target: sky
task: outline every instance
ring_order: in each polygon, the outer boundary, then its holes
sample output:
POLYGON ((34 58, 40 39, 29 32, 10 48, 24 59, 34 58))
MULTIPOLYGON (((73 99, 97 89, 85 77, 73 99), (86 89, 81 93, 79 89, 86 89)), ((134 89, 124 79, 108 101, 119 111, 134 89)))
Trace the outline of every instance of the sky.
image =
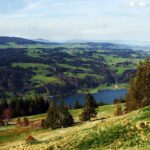
POLYGON ((111 40, 141 41, 150 41, 150 0, 0 0, 0 36, 13 36, 34 39, 40 38, 45 39, 52 41, 72 41, 77 40, 88 41, 111 40))

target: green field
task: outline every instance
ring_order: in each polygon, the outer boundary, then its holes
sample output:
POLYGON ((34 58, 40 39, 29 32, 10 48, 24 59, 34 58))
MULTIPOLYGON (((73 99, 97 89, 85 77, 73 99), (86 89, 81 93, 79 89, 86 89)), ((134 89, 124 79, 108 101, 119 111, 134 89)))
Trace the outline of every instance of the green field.
POLYGON ((13 62, 12 67, 20 67, 26 69, 32 68, 33 72, 37 74, 33 76, 31 80, 32 81, 38 83, 40 85, 48 83, 56 83, 60 84, 64 82, 55 77, 51 76, 47 76, 50 72, 48 70, 51 66, 45 64, 31 63, 14 63, 13 62))
POLYGON ((36 82, 41 81, 43 83, 57 83, 61 84, 62 82, 62 81, 55 77, 47 77, 43 75, 36 75, 34 76, 33 76, 32 80, 34 81, 38 81, 36 82))
POLYGON ((27 54, 32 57, 39 57, 43 54, 42 50, 41 50, 34 48, 28 48, 27 50, 27 54))
POLYGON ((64 68, 73 69, 77 69, 85 71, 91 71, 91 69, 86 68, 82 67, 78 67, 67 64, 56 64, 59 66, 64 68))
MULTIPOLYGON (((19 149, 19 150, 23 149, 25 150, 32 149, 37 150, 41 149, 44 150, 48 149, 52 149, 73 150, 71 149, 80 150, 85 150, 89 149, 94 150, 98 149, 103 150, 109 150, 107 149, 116 150, 148 150, 150 147, 150 141, 149 143, 150 133, 148 132, 150 129, 150 107, 146 107, 144 108, 119 117, 114 117, 113 114, 115 110, 115 105, 105 105, 107 106, 102 106, 98 108, 98 116, 90 122, 87 122, 75 125, 76 126, 66 128, 53 130, 49 129, 45 130, 41 129, 21 128, 11 127, 3 127, 0 131, 0 149, 5 150, 10 149, 14 150, 19 149), (29 134, 33 136, 38 140, 35 144, 26 144, 25 139, 29 134)), ((29 119, 30 121, 37 120, 44 118, 46 114, 40 114, 42 115, 30 116, 29 119)), ((70 110, 77 122, 78 120, 78 116, 81 112, 81 110, 70 110)))

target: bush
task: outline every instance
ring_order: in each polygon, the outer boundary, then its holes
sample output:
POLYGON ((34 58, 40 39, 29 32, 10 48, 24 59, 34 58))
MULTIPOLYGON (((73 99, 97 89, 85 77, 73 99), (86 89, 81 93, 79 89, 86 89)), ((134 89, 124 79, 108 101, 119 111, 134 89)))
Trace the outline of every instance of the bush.
POLYGON ((26 139, 26 143, 29 144, 33 144, 37 142, 37 141, 34 137, 30 135, 30 137, 29 135, 26 139))
POLYGON ((17 118, 16 126, 19 127, 23 126, 22 125, 22 121, 21 118, 17 118))
POLYGON ((29 126, 29 122, 28 118, 24 117, 23 120, 23 125, 25 126, 29 126))
POLYGON ((42 119, 41 122, 41 126, 44 130, 45 129, 49 128, 49 126, 46 120, 44 119, 42 119))
POLYGON ((110 144, 116 141, 118 141, 118 139, 124 138, 124 136, 127 132, 127 131, 126 127, 118 124, 113 126, 112 126, 108 128, 103 129, 103 130, 99 128, 100 129, 95 129, 88 138, 85 139, 81 141, 81 142, 77 147, 77 149, 81 149, 84 150, 97 148, 102 149, 104 149, 105 146, 112 145, 110 144))

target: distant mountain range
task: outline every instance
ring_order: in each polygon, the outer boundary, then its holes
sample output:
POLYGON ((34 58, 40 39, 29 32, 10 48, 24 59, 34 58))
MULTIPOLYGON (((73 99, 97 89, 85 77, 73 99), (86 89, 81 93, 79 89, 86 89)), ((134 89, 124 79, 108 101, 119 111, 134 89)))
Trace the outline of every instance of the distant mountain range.
POLYGON ((74 44, 76 43, 83 44, 87 44, 87 43, 91 45, 94 44, 94 45, 97 44, 101 45, 103 47, 116 47, 116 45, 118 49, 118 45, 120 48, 134 48, 132 47, 140 49, 146 48, 144 49, 149 50, 150 46, 150 42, 146 41, 145 42, 141 41, 114 41, 110 40, 106 41, 108 40, 92 41, 75 41, 59 42, 52 41, 45 39, 40 38, 34 39, 29 39, 18 37, 14 37, 0 36, 0 44, 3 45, 10 43, 15 43, 20 45, 21 44, 59 44, 57 43, 61 44, 68 43, 66 44, 70 43, 74 44))
POLYGON ((0 39, 0 44, 4 44, 4 45, 8 43, 14 42, 18 44, 34 44, 39 43, 39 42, 32 40, 22 38, 18 37, 9 37, 1 36, 0 39))

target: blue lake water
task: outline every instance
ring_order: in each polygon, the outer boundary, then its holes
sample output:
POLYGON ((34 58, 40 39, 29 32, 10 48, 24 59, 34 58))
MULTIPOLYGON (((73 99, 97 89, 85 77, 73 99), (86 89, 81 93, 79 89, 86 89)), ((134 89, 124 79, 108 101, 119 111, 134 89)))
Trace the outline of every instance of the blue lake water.
MULTIPOLYGON (((127 92, 127 90, 125 89, 120 89, 118 90, 103 90, 93 94, 93 95, 95 98, 97 102, 104 102, 110 104, 112 103, 114 99, 119 98, 124 98, 127 92)), ((85 94, 75 94, 71 95, 64 97, 64 103, 68 103, 72 106, 74 106, 74 103, 77 99, 78 100, 80 104, 84 104, 85 102, 85 94)))

